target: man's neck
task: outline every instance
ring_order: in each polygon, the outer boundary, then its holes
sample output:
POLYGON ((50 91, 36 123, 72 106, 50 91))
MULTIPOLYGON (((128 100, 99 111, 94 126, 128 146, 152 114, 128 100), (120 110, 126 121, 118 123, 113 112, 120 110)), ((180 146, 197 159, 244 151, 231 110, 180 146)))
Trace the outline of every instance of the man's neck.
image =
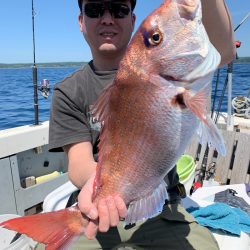
POLYGON ((118 69, 119 64, 123 56, 121 55, 119 56, 111 57, 111 56, 93 57, 93 65, 95 69, 95 70, 100 71, 107 71, 114 70, 118 69))

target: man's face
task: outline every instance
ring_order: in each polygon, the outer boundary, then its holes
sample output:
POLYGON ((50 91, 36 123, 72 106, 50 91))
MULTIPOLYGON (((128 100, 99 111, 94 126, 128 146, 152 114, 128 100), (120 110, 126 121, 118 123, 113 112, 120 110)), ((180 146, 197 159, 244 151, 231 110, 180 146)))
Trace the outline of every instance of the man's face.
MULTIPOLYGON (((121 3, 126 4, 130 9, 129 14, 124 16, 124 18, 117 18, 108 11, 106 6, 103 15, 96 18, 89 17, 84 11, 85 7, 85 4, 92 3, 104 3, 106 4, 111 1, 89 0, 83 0, 83 13, 79 17, 79 21, 80 29, 89 45, 91 49, 93 56, 102 54, 105 55, 114 55, 117 53, 124 53, 131 36, 134 26, 135 20, 135 16, 136 15, 132 14, 130 1, 113 0, 110 2, 121 3)), ((90 6, 92 11, 94 9, 90 6)))

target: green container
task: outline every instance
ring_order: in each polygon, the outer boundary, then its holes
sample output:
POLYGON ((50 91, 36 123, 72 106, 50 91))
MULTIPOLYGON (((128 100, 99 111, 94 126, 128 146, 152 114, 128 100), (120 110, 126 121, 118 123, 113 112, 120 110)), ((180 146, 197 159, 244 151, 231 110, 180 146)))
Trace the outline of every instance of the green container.
POLYGON ((193 157, 189 155, 185 155, 185 154, 181 156, 181 157, 177 162, 177 172, 179 176, 180 182, 182 182, 186 180, 190 175, 193 171, 195 167, 195 163, 193 157))

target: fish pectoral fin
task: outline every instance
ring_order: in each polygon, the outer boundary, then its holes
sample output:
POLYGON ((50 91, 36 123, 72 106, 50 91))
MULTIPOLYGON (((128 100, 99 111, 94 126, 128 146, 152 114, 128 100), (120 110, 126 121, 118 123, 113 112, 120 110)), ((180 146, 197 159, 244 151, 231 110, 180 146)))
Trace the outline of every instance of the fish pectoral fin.
POLYGON ((198 133, 199 139, 202 145, 205 145, 207 142, 209 146, 215 148, 219 154, 225 156, 226 154, 226 149, 223 138, 219 130, 212 120, 209 116, 207 116, 205 122, 201 122, 200 125, 199 131, 198 133))
POLYGON ((205 115, 207 112, 206 108, 207 100, 207 96, 205 90, 198 91, 194 96, 190 90, 185 90, 183 93, 183 100, 186 106, 202 121, 203 121, 206 119, 205 115))
POLYGON ((226 150, 223 138, 220 133, 216 125, 209 116, 207 110, 206 106, 207 102, 207 94, 205 90, 204 89, 195 94, 196 95, 191 96, 191 92, 187 90, 183 94, 184 102, 189 109, 194 113, 201 122, 199 131, 198 136, 199 134, 201 144, 209 143, 208 144, 209 146, 213 146, 217 151, 219 154, 224 155, 226 154, 226 150))
POLYGON ((125 221, 126 225, 129 224, 136 223, 136 222, 141 220, 150 218, 162 211, 163 206, 168 196, 166 188, 166 183, 163 181, 150 195, 139 200, 134 201, 129 204, 128 213, 127 218, 126 216, 125 221))

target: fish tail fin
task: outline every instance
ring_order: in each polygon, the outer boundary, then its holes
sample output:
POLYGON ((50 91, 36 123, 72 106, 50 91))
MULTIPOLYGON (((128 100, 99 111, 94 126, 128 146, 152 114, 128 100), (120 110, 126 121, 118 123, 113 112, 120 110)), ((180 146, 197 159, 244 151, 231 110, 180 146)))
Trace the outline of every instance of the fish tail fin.
POLYGON ((201 122, 201 128, 199 132, 199 136, 201 140, 201 143, 204 144, 207 142, 209 146, 213 146, 216 149, 219 154, 224 155, 226 154, 226 150, 223 138, 221 135, 219 130, 216 125, 209 116, 208 114, 206 104, 207 106, 207 95, 206 91, 203 89, 193 96, 190 97, 190 95, 188 92, 184 93, 184 101, 186 105, 198 118, 201 122))
POLYGON ((162 211, 162 208, 168 196, 167 193, 166 187, 166 183, 163 181, 150 195, 139 200, 134 201, 129 204, 128 213, 126 218, 125 219, 125 223, 127 224, 131 224, 144 219, 150 218, 156 214, 162 211))
POLYGON ((42 243, 46 245, 46 250, 50 250, 63 249, 71 244, 71 241, 76 237, 83 232, 83 228, 80 216, 81 216, 80 211, 74 207, 74 208, 65 209, 53 212, 43 213, 11 219, 0 223, 0 226, 10 230, 16 231, 22 234, 25 234, 30 237, 34 240, 38 242, 42 243))

